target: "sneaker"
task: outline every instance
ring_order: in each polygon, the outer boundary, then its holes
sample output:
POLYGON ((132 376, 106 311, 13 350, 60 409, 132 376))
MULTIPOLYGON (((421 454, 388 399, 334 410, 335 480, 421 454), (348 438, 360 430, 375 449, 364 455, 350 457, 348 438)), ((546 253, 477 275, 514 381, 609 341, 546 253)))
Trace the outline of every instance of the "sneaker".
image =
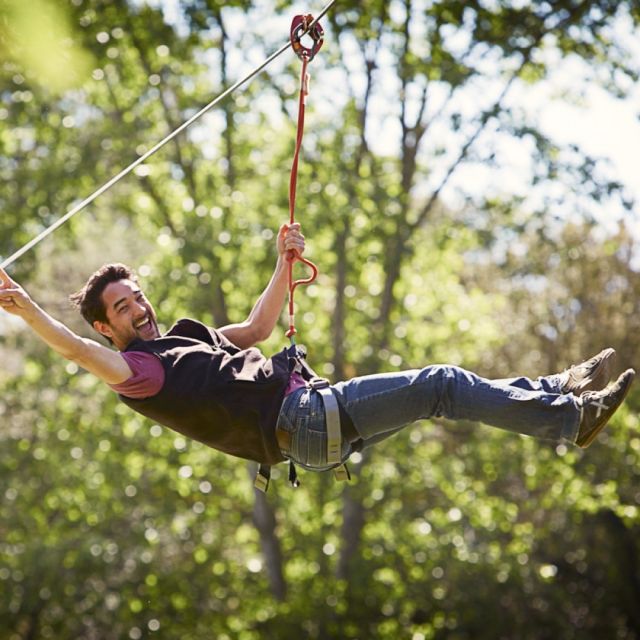
POLYGON ((602 389, 608 384, 612 368, 616 353, 613 348, 606 348, 598 354, 582 363, 571 367, 562 374, 566 376, 566 380, 562 388, 562 393, 568 394, 571 393, 578 396, 587 391, 597 391, 602 389))
POLYGON ((575 443, 582 448, 588 447, 622 403, 628 391, 635 376, 635 370, 629 369, 619 376, 617 381, 604 390, 600 391, 588 391, 583 393, 580 398, 582 404, 579 431, 575 443))

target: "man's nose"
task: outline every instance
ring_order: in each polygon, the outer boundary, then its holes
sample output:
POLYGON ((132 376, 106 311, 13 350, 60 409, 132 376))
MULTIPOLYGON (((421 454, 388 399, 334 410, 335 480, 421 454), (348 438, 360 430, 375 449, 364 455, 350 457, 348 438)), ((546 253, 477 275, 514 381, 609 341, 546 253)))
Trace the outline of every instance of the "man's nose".
POLYGON ((146 306, 141 303, 136 301, 134 309, 135 309, 136 315, 137 317, 141 317, 147 314, 147 310, 146 306))

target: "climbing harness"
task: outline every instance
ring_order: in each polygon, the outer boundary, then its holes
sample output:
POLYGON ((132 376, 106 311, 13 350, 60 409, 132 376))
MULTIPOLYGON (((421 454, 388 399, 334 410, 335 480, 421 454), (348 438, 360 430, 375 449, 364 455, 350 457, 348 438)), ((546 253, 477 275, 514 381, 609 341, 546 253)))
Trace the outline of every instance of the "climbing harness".
MULTIPOLYGON (((306 349, 295 344, 295 321, 294 292, 298 286, 311 284, 318 276, 318 269, 311 261, 291 251, 288 256, 289 326, 286 336, 290 338, 291 344, 287 350, 291 372, 301 375, 306 381, 307 387, 320 394, 324 407, 327 432, 327 464, 333 466, 335 475, 338 480, 345 480, 350 478, 346 465, 341 462, 341 450, 342 440, 339 407, 328 380, 317 375, 306 362, 306 349), (296 261, 305 264, 311 271, 311 275, 297 280, 293 279, 293 268, 296 261)), ((290 38, 293 50, 302 62, 299 96, 296 142, 290 178, 289 193, 289 202, 290 224, 295 223, 295 210, 298 167, 304 129, 306 99, 309 94, 309 81, 308 66, 322 46, 324 33, 321 24, 310 15, 298 15, 293 18, 290 31, 290 38), (305 33, 314 42, 309 48, 303 45, 301 39, 305 33)), ((253 485, 262 492, 266 492, 270 481, 271 471, 269 465, 260 465, 253 485)), ((289 460, 289 480, 293 487, 299 486, 295 464, 289 460)), ((281 449, 287 449, 287 444, 279 442, 281 449)), ((276 429, 276 436, 280 438, 284 435, 276 429)))
MULTIPOLYGON (((0 268, 5 269, 63 225, 76 214, 85 208, 101 195, 153 155, 200 118, 226 97, 251 80, 267 67, 270 63, 292 46, 291 37, 286 43, 245 76, 227 89, 181 125, 124 169, 117 174, 44 230, 0 263, 0 268)), ((313 31, 318 22, 329 10, 335 4, 336 0, 331 0, 311 23, 306 26, 307 31, 313 31)), ((299 35, 300 38, 306 32, 302 31, 299 35)))
MULTIPOLYGON (((289 362, 289 369, 291 373, 297 373, 305 379, 307 388, 319 393, 324 407, 327 432, 327 465, 333 469, 336 480, 341 481, 350 480, 350 474, 346 464, 341 461, 342 433, 338 401, 331 390, 329 381, 317 375, 306 361, 306 348, 301 345, 292 344, 286 350, 289 362)), ((258 468, 254 483, 255 488, 266 494, 269 485, 271 474, 271 466, 266 464, 260 464, 258 468)), ((287 456, 289 452, 290 443, 288 439, 288 433, 283 432, 276 427, 276 438, 282 452, 287 456)), ((296 468, 293 461, 289 459, 289 482, 294 487, 299 487, 296 468)))

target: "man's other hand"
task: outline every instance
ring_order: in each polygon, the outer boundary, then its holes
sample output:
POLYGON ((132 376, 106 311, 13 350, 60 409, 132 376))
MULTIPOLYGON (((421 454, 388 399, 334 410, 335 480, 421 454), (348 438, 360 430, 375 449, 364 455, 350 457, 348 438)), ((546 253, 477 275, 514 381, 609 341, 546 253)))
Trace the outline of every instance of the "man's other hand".
POLYGON ((12 314, 25 318, 34 307, 34 303, 26 292, 20 285, 10 278, 4 269, 0 268, 0 308, 12 314))

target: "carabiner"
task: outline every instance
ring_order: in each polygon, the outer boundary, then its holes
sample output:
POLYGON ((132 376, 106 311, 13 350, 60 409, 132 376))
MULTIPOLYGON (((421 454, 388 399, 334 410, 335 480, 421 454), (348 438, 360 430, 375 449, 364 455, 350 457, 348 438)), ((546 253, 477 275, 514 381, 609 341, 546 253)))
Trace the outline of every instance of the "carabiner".
POLYGON ((324 33, 323 29, 319 22, 316 22, 310 30, 309 26, 313 21, 313 16, 309 14, 307 15, 298 15, 294 17, 291 25, 290 36, 292 46, 295 53, 301 60, 305 59, 310 62, 322 46, 324 33), (304 46, 301 41, 302 36, 306 34, 311 37, 314 45, 310 48, 304 46))

